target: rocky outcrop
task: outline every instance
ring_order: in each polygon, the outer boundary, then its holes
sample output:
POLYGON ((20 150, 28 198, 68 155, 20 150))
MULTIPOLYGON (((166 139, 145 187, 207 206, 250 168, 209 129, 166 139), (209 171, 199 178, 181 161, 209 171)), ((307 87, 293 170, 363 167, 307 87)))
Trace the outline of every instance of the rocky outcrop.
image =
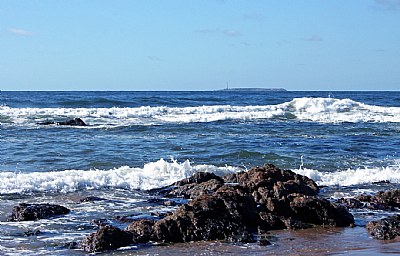
POLYGON ((49 218, 59 215, 66 214, 70 212, 70 210, 64 207, 59 205, 49 204, 32 204, 22 203, 17 206, 13 207, 12 213, 10 217, 9 216, 9 221, 26 221, 42 219, 49 218))
MULTIPOLYGON (((288 170, 282 170, 272 165, 268 164, 263 167, 255 167, 247 172, 228 175, 222 178, 210 173, 197 173, 192 177, 178 182, 168 187, 152 191, 151 193, 167 197, 192 199, 187 203, 182 205, 173 213, 159 220, 137 220, 130 224, 123 232, 131 234, 131 241, 126 240, 127 244, 134 243, 145 243, 150 241, 165 242, 183 242, 205 240, 222 240, 234 242, 253 242, 257 241, 256 237, 262 237, 266 231, 274 229, 298 229, 307 228, 313 225, 324 225, 345 227, 353 225, 354 219, 344 206, 338 205, 317 196, 318 187, 313 180, 288 170)), ((105 232, 99 233, 99 231, 86 238, 82 247, 90 252, 101 250, 102 245, 95 245, 104 240, 105 232)), ((259 244, 269 244, 264 238, 259 244)))
POLYGON ((372 221, 367 224, 366 227, 368 233, 375 238, 381 240, 388 240, 393 239, 397 237, 400 237, 400 215, 396 215, 394 216, 386 217, 386 218, 376 221, 372 221))
POLYGON ((41 122, 36 123, 39 125, 55 125, 53 124, 64 126, 86 126, 87 124, 80 118, 76 118, 72 119, 60 122, 49 121, 41 122))

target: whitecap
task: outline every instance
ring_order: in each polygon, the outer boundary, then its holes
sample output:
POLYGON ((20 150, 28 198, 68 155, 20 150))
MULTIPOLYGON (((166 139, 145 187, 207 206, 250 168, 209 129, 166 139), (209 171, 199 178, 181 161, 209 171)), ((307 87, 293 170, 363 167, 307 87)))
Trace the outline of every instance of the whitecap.
POLYGON ((223 167, 219 167, 212 165, 192 165, 188 160, 180 163, 174 159, 168 161, 161 159, 157 161, 145 164, 142 168, 138 168, 125 166, 108 170, 71 170, 44 172, 16 173, 14 172, 0 172, 0 194, 24 193, 41 192, 58 192, 65 193, 85 189, 89 190, 93 189, 114 188, 119 188, 133 190, 137 189, 146 190, 166 186, 184 178, 192 176, 195 173, 200 171, 211 172, 221 175, 241 171, 241 168, 228 166, 223 167))

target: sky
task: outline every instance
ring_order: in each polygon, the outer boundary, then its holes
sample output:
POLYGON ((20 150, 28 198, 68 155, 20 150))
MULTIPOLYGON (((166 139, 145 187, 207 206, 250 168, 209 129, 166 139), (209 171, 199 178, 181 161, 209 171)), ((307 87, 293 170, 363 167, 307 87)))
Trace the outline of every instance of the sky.
POLYGON ((242 0, 112 0, 0 0, 0 90, 213 90, 225 88, 228 82, 229 87, 283 88, 291 90, 400 90, 400 0, 242 0))

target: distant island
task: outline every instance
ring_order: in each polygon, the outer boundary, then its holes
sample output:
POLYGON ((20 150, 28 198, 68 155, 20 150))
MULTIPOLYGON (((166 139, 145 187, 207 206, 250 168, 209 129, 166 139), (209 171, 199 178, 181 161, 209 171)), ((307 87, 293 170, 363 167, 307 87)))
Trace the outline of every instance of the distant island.
POLYGON ((264 91, 287 91, 286 89, 282 88, 248 88, 242 87, 244 88, 228 88, 217 90, 220 91, 249 91, 253 92, 264 91))

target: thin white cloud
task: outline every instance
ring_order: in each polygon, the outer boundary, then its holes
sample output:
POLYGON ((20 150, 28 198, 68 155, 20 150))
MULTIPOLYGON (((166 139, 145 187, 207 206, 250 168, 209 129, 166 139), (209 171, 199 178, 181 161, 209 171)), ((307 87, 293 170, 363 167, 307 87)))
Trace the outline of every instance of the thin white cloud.
POLYGON ((319 42, 323 41, 323 38, 321 36, 317 35, 313 35, 308 37, 303 38, 304 41, 313 42, 319 42))
POLYGON ((400 0, 374 0, 375 4, 379 9, 388 10, 397 11, 395 10, 400 10, 400 0))
POLYGON ((17 28, 9 28, 8 30, 9 32, 17 35, 26 36, 32 36, 35 35, 31 32, 23 29, 17 28))

